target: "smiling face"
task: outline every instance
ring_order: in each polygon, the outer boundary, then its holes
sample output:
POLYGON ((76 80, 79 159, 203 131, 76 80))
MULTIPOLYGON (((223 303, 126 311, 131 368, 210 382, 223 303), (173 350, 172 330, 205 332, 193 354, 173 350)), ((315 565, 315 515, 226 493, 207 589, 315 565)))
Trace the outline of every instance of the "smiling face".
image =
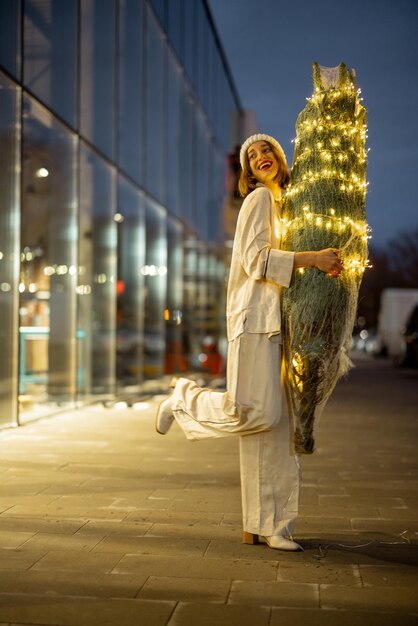
POLYGON ((248 162, 253 175, 258 181, 268 185, 269 183, 273 183, 278 173, 279 168, 279 164, 271 146, 267 141, 259 141, 254 143, 248 148, 247 153, 248 162))

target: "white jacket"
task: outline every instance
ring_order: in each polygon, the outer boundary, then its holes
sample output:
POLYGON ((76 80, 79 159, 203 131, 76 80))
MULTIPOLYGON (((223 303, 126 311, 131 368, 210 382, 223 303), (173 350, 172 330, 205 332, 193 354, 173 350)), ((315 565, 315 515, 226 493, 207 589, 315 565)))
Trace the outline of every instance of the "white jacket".
POLYGON ((280 333, 281 323, 280 300, 280 286, 289 287, 294 265, 294 252, 280 250, 280 218, 273 194, 265 185, 259 184, 244 200, 238 218, 233 248, 227 295, 227 339, 231 341, 244 332, 244 322, 246 332, 255 333, 280 333))

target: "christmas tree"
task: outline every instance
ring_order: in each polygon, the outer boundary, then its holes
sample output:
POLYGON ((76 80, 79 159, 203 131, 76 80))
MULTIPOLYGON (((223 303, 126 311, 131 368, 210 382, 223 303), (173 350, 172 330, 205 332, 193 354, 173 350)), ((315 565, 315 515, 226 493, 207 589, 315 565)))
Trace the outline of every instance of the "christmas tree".
POLYGON ((283 249, 301 251, 337 248, 344 263, 344 269, 338 278, 327 275, 315 268, 301 269, 294 273, 290 287, 283 291, 284 354, 288 385, 288 399, 295 426, 295 445, 297 453, 312 453, 314 448, 313 428, 315 419, 332 392, 339 377, 348 371, 351 365, 348 355, 356 312, 359 287, 367 261, 368 230, 365 213, 366 179, 366 109, 362 105, 354 74, 342 63, 335 68, 324 68, 315 63, 313 67, 314 92, 297 119, 294 157, 290 183, 286 193, 282 210, 283 229, 282 240, 283 249))

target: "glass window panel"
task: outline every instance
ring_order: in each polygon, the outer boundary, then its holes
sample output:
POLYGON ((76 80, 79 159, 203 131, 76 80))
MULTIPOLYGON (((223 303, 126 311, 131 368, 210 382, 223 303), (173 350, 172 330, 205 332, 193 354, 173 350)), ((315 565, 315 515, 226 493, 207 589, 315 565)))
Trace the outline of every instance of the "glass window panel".
POLYGON ((226 74, 223 71, 221 75, 220 94, 220 107, 219 130, 219 137, 224 151, 227 152, 230 148, 230 129, 232 118, 232 112, 234 108, 234 102, 228 79, 226 74))
POLYGON ((164 205, 166 201, 166 169, 167 150, 164 140, 166 136, 165 127, 166 122, 164 106, 165 99, 164 86, 164 66, 165 48, 160 28, 150 10, 148 10, 147 17, 147 81, 146 85, 147 107, 146 141, 147 151, 145 162, 146 179, 145 186, 152 195, 164 205))
POLYGON ((168 124, 167 143, 168 141, 167 150, 168 157, 167 164, 167 205, 169 210, 176 215, 180 216, 180 186, 184 181, 180 174, 182 170, 179 157, 180 153, 180 84, 181 78, 179 68, 173 54, 168 50, 168 79, 167 102, 167 116, 168 124))
POLYGON ((183 22, 184 0, 168 0, 167 5, 167 23, 169 40, 179 59, 183 59, 183 32, 184 34, 183 22))
POLYGON ((20 0, 1 0, 0 5, 0 64, 9 72, 19 80, 21 72, 21 55, 20 51, 21 41, 21 4, 20 0))
POLYGON ((120 75, 119 120, 119 165, 128 175, 141 184, 143 180, 144 146, 144 111, 143 100, 144 70, 143 66, 144 60, 144 42, 143 3, 136 0, 124 0, 120 5, 120 44, 119 71, 120 75))
POLYGON ((182 81, 180 96, 180 135, 179 133, 180 145, 179 162, 181 166, 180 201, 181 211, 182 217, 191 224, 193 215, 192 198, 192 188, 195 165, 193 157, 193 107, 185 83, 182 81))
POLYGON ((212 373, 221 373, 224 364, 221 355, 225 356, 225 347, 223 341, 224 336, 225 302, 226 285, 224 268, 224 264, 211 253, 208 257, 207 290, 207 334, 212 337, 212 365, 216 371, 212 373))
POLYGON ((209 69, 209 41, 210 27, 205 7, 202 2, 199 2, 196 7, 197 13, 197 20, 196 29, 197 33, 196 42, 196 87, 202 104, 205 108, 209 95, 210 80, 209 69))
POLYGON ((208 215, 209 216, 208 231, 208 241, 216 241, 218 230, 220 225, 219 221, 222 214, 222 209, 226 191, 225 183, 226 179, 226 162, 224 154, 213 148, 211 156, 211 166, 210 168, 212 180, 209 186, 210 198, 209 197, 210 209, 208 215))
POLYGON ((24 18, 24 84, 37 96, 71 125, 76 127, 77 95, 76 90, 77 76, 77 3, 72 0, 26 0, 24 5, 25 9, 24 18))
POLYGON ((146 262, 142 271, 145 277, 145 316, 144 339, 144 377, 151 378, 161 376, 164 372, 165 340, 165 322, 167 271, 167 247, 166 216, 165 211, 151 201, 148 201, 146 207, 146 262))
POLYGON ((189 234, 185 240, 184 249, 184 290, 183 313, 183 328, 188 337, 189 361, 190 368, 199 369, 201 365, 199 359, 202 349, 202 341, 204 337, 204 333, 202 330, 201 309, 200 300, 204 288, 200 283, 202 279, 201 270, 201 256, 205 248, 204 244, 198 240, 194 235, 189 234))
POLYGON ((151 3, 156 14, 162 25, 165 26, 166 24, 166 9, 165 4, 166 4, 165 0, 151 0, 151 3))
POLYGON ((202 115, 198 113, 197 122, 197 139, 196 146, 197 152, 196 161, 198 165, 196 169, 197 192, 196 203, 196 227, 201 237, 206 240, 208 235, 208 230, 207 226, 209 215, 209 204, 208 200, 209 192, 209 145, 210 139, 206 130, 206 124, 202 115))
POLYGON ((191 174, 190 189, 191 193, 190 200, 190 224, 197 230, 197 209, 196 202, 198 178, 197 172, 199 171, 200 165, 198 158, 198 127, 197 120, 198 110, 195 104, 191 103, 191 116, 190 120, 191 126, 191 151, 188 157, 191 166, 190 168, 191 174))
POLYGON ((0 72, 0 133, 1 139, 0 162, 0 335, 0 424, 16 423, 17 419, 18 330, 17 326, 18 312, 20 206, 19 192, 20 188, 20 89, 0 72))
POLYGON ((80 167, 80 226, 78 298, 78 348, 79 372, 78 391, 81 396, 100 393, 113 393, 115 388, 116 322, 116 282, 117 260, 117 224, 114 218, 116 211, 116 173, 114 168, 82 143, 80 167))
POLYGON ((114 158, 115 132, 115 0, 82 0, 81 5, 81 69, 80 125, 81 133, 100 150, 110 158, 114 158))
POLYGON ((23 100, 23 149, 21 243, 20 312, 20 393, 34 396, 36 400, 45 400, 62 403, 74 400, 76 367, 75 334, 77 254, 77 201, 76 192, 77 170, 76 166, 77 138, 36 101, 27 96, 23 100))
POLYGON ((196 328, 199 341, 199 346, 203 347, 203 343, 208 333, 207 326, 207 249, 201 244, 198 251, 197 264, 197 282, 196 305, 196 328))
POLYGON ((145 263, 146 236, 145 227, 145 202, 144 195, 125 179, 120 176, 119 185, 118 212, 120 216, 117 223, 118 235, 118 272, 117 295, 117 376, 119 385, 135 385, 143 380, 143 343, 144 323, 145 263))
POLYGON ((207 103, 207 111, 215 136, 217 135, 217 115, 216 108, 218 89, 218 84, 217 79, 219 66, 218 57, 218 51, 213 32, 211 32, 209 36, 208 53, 208 57, 209 68, 208 72, 209 96, 207 103))
POLYGON ((191 82, 194 82, 195 76, 195 50, 196 22, 195 18, 196 4, 196 0, 184 0, 183 27, 183 41, 184 45, 183 50, 183 58, 182 58, 185 70, 191 82))
POLYGON ((167 373, 179 372, 188 370, 188 352, 189 354, 187 331, 182 323, 183 319, 183 233, 181 225, 172 218, 168 218, 167 231, 167 266, 168 270, 167 277, 167 301, 165 317, 166 323, 166 348, 165 371, 167 373))

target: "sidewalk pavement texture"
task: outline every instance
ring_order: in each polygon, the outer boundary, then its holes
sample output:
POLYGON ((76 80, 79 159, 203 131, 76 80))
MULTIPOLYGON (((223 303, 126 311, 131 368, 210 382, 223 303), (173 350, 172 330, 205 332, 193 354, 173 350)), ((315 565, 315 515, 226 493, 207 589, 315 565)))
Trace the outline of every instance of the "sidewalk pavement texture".
POLYGON ((301 496, 301 513, 295 537, 304 547, 304 552, 291 553, 242 544, 238 448, 237 438, 188 443, 176 424, 165 437, 154 433, 154 418, 158 397, 129 409, 92 406, 0 433, 0 625, 113 626, 353 626, 408 626, 417 623, 418 499, 417 487, 418 371, 396 369, 387 362, 362 359, 346 380, 340 382, 319 423, 316 434, 317 452, 303 459, 303 486, 301 496))

